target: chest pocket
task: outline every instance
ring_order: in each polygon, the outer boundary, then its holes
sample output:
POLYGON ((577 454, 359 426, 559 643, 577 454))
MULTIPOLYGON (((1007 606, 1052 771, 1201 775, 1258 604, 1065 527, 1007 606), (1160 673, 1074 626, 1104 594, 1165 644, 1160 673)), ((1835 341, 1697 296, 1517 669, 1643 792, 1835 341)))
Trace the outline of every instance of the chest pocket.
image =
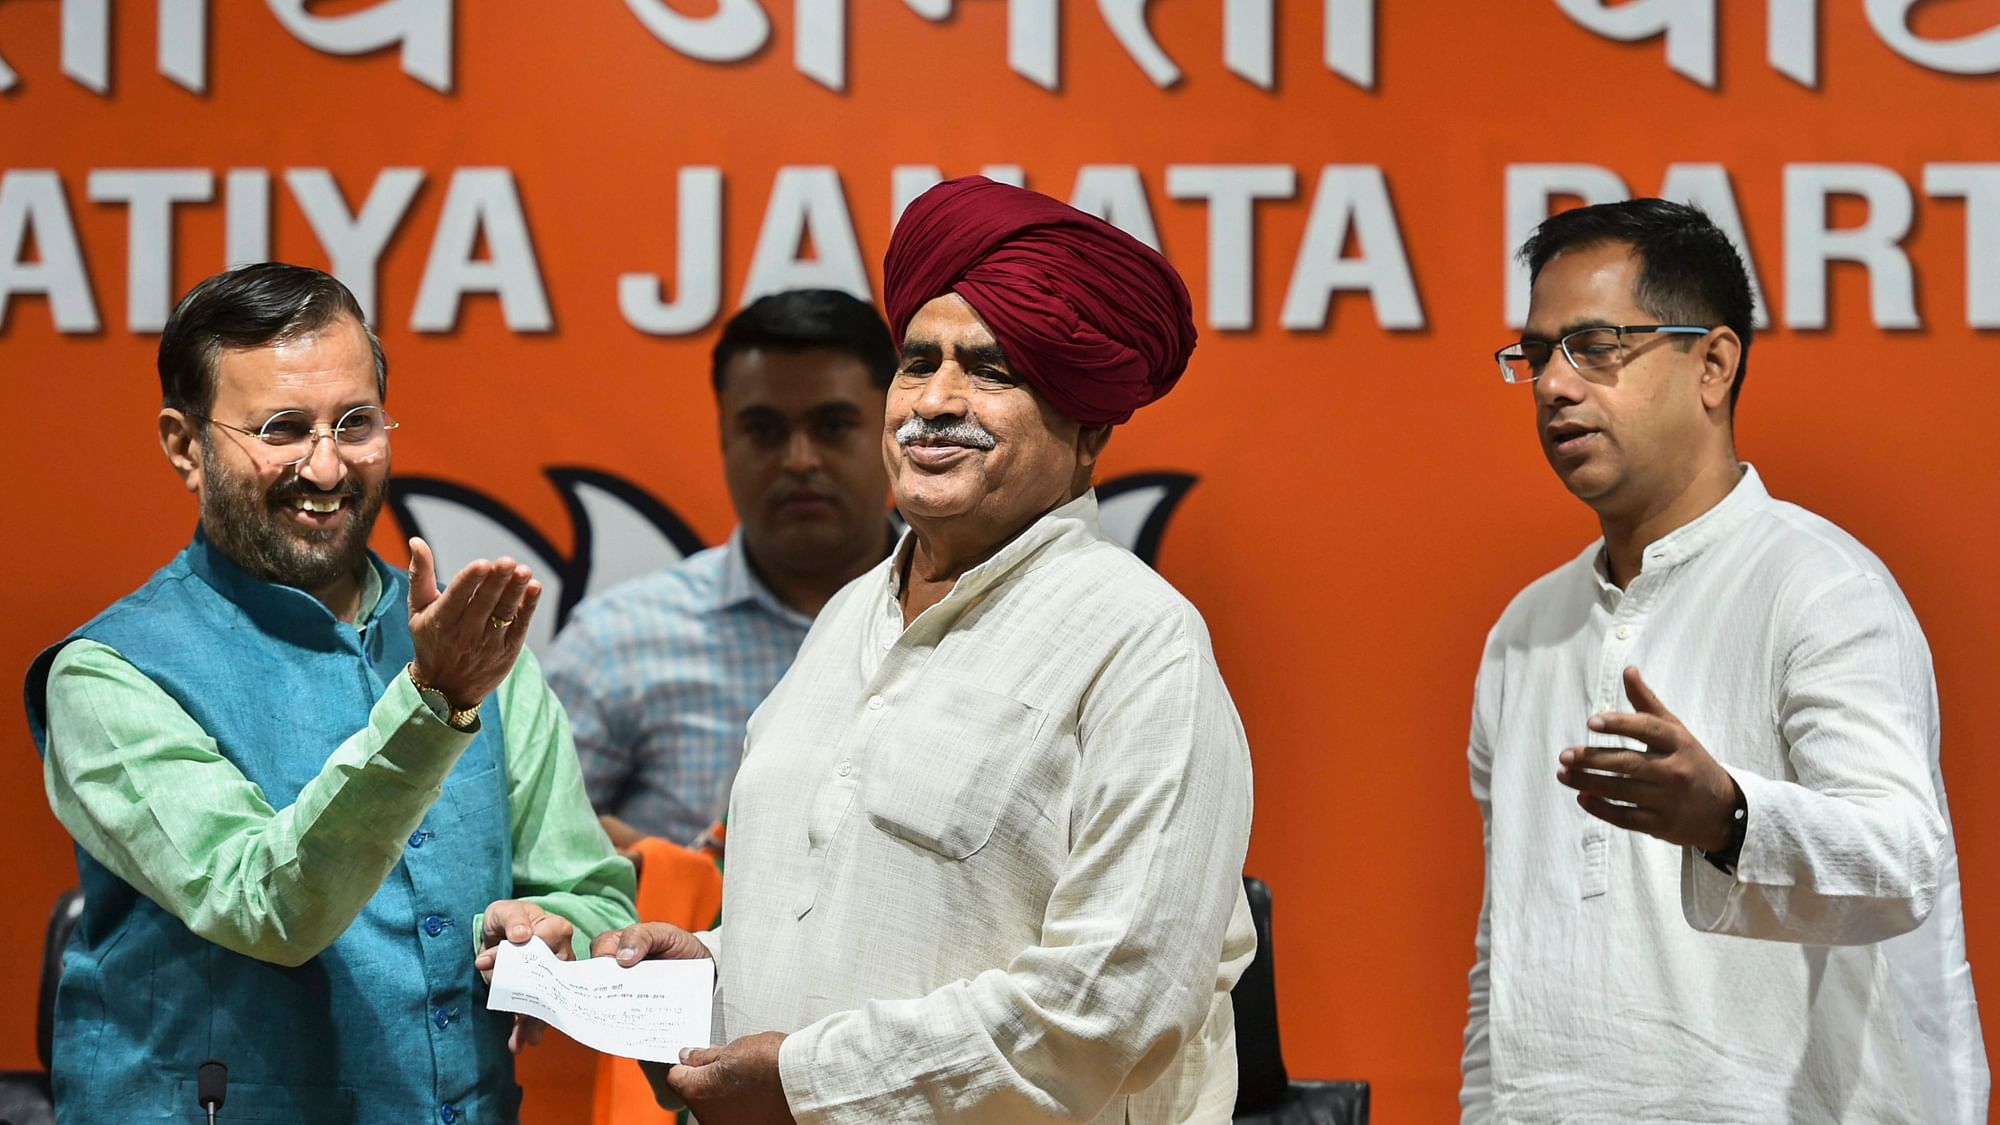
POLYGON ((499 763, 505 752, 491 733, 482 733, 451 770, 443 788, 445 802, 449 804, 451 813, 461 819, 471 818, 506 800, 508 795, 507 778, 499 763))
POLYGON ((1008 696, 963 684, 941 683, 925 688, 901 705, 882 729, 861 796, 868 819, 879 830, 954 860, 968 859, 986 845, 1014 793, 1016 776, 1037 754, 1047 714, 1008 696))

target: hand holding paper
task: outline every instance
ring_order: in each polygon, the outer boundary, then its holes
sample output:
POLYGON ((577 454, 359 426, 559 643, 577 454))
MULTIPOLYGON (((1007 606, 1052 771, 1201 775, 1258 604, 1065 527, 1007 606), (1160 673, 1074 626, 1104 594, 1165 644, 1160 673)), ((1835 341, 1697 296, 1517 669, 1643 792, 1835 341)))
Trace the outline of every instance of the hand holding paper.
POLYGON ((503 943, 498 948, 487 1007, 537 1017, 586 1046, 605 1053, 655 1062, 677 1062, 681 1049, 710 1046, 714 966, 712 959, 655 960, 624 967, 609 957, 564 962, 538 938, 521 945, 503 943))

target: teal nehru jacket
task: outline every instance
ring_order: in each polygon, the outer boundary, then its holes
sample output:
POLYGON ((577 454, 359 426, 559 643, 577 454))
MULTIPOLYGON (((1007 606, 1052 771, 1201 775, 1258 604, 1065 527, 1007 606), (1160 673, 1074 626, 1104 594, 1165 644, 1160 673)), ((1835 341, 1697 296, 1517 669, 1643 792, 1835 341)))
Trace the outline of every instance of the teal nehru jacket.
POLYGON ((493 900, 529 896, 578 925, 580 941, 631 918, 632 875, 591 818, 559 710, 526 654, 470 738, 434 720, 402 674, 413 654, 405 577, 370 553, 372 599, 350 625, 302 590, 257 580, 197 533, 193 543, 147 582, 38 658, 27 679, 27 708, 57 813, 74 835, 87 908, 65 957, 56 1015, 53 1078, 62 1123, 189 1120, 198 1064, 213 1056, 229 1065, 229 1122, 513 1122, 520 1100, 506 1043, 511 1017, 489 1011, 472 959, 478 914, 493 900), (162 784, 193 761, 202 772, 194 794, 162 784))

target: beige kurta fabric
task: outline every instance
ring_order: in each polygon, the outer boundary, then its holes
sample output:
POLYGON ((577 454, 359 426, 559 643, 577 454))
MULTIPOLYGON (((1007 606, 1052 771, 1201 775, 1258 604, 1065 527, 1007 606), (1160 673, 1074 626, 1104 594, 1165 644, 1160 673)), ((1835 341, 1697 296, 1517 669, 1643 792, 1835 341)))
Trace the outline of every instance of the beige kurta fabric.
POLYGON ((1041 518, 905 629, 895 592, 909 537, 885 564, 846 587, 822 612, 789 673, 749 722, 745 760, 732 796, 723 929, 700 937, 717 953, 719 1041, 767 1030, 788 1031, 780 1067, 793 1112, 803 1122, 1095 1120, 1157 1122, 1228 1121, 1235 1090, 1234 1034, 1228 991, 1255 949, 1240 878, 1252 812, 1248 744, 1196 610, 1145 564, 1101 535, 1093 492, 1041 518))
POLYGON ((1772 497, 1750 467, 1721 504, 1646 548, 1642 571, 1623 592, 1604 578, 1600 542, 1522 591, 1491 632, 1478 679, 1470 751, 1471 785, 1486 825, 1487 865, 1464 1055, 1463 1122, 1547 1123, 1701 1122, 1707 1125, 1979 1125, 1987 1120, 1989 1072, 1966 953, 1957 864, 1940 767, 1937 699, 1929 650, 1914 614, 1882 562, 1828 520, 1772 497), (1653 690, 1740 784, 1747 802, 1746 835, 1733 878, 1687 849, 1589 817, 1554 777, 1559 750, 1585 741, 1591 713, 1629 710, 1620 676, 1637 665, 1653 690))

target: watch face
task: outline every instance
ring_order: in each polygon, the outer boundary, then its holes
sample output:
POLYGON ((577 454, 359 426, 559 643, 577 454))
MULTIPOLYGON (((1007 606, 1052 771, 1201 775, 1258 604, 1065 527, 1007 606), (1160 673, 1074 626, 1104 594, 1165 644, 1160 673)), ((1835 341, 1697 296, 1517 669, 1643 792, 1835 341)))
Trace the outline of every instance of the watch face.
POLYGON ((430 687, 426 687, 419 690, 421 699, 440 721, 450 722, 452 715, 448 701, 440 690, 430 687))
POLYGON ((454 710, 442 690, 417 680, 413 663, 409 671, 410 679, 425 704, 439 720, 458 730, 469 730, 477 724, 478 704, 462 710, 454 710))

